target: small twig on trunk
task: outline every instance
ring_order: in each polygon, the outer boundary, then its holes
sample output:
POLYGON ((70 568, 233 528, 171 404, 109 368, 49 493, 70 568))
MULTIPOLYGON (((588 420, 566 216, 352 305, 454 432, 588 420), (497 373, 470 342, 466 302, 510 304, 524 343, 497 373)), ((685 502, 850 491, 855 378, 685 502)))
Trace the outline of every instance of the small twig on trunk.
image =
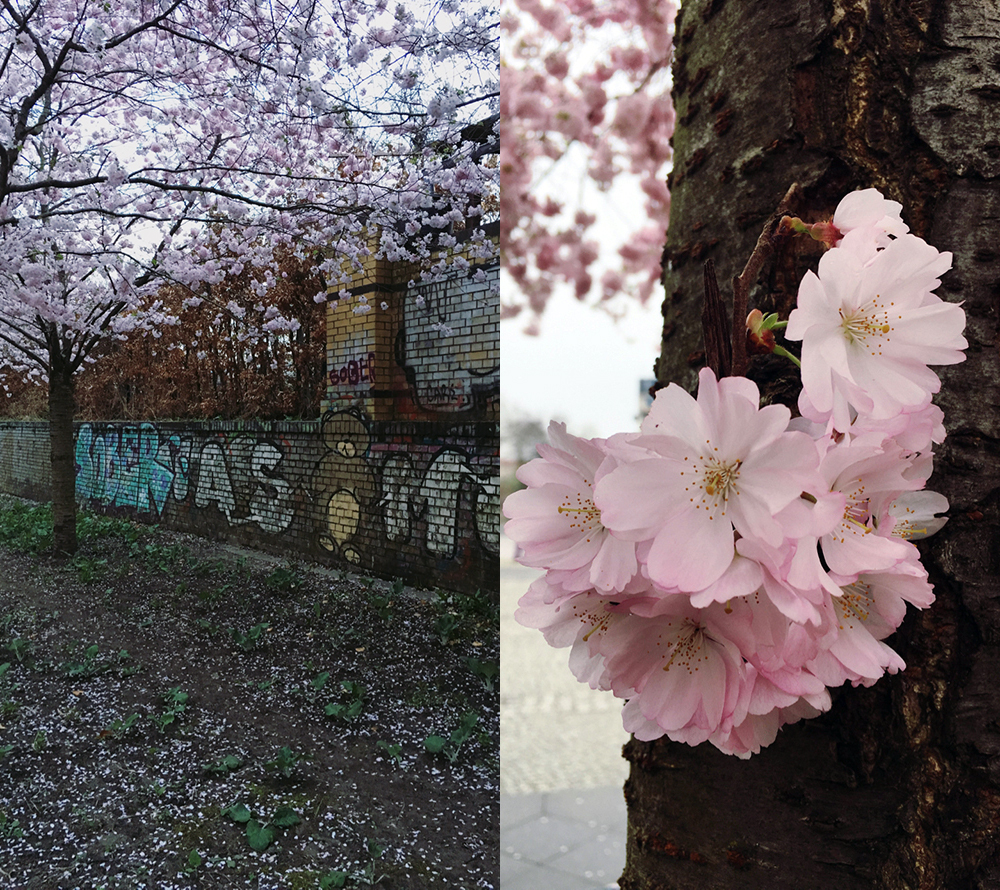
POLYGON ((798 190, 798 183, 792 183, 775 212, 766 222, 756 245, 741 274, 733 278, 732 376, 745 376, 748 365, 748 359, 746 347, 746 322, 749 292, 751 285, 755 283, 765 262, 773 252, 780 237, 785 232, 784 218, 798 190))

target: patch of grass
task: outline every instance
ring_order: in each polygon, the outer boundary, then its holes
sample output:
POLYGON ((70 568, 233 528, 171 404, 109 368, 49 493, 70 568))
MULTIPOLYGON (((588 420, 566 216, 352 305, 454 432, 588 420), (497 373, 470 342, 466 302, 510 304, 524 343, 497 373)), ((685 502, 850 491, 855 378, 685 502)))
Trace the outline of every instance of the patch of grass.
POLYGON ((0 512, 0 543, 19 551, 36 554, 52 549, 52 514, 51 505, 29 505, 19 502, 15 502, 0 512))
POLYGON ((499 605, 488 595, 484 595, 478 590, 474 593, 438 590, 431 606, 437 615, 434 627, 443 644, 448 644, 455 640, 475 637, 483 633, 494 633, 499 624, 499 605))
POLYGON ((169 573, 178 565, 186 561, 190 552, 188 548, 180 544, 164 544, 154 541, 144 544, 137 541, 133 541, 130 548, 132 557, 143 562, 147 569, 165 574, 169 573))
MULTIPOLYGON (((52 513, 51 504, 31 505, 15 501, 0 512, 0 543, 23 552, 38 554, 52 549, 52 513)), ((80 543, 108 537, 118 537, 130 542, 136 541, 142 533, 141 529, 127 520, 82 511, 77 514, 77 536, 80 543)))
POLYGON ((72 565, 77 571, 79 579, 82 583, 87 584, 93 581, 106 570, 107 564, 107 559, 97 559, 81 555, 77 555, 72 561, 72 565))
POLYGON ((214 576, 228 576, 232 570, 230 563, 225 560, 220 558, 215 559, 205 559, 197 560, 192 566, 193 573, 201 577, 214 576))
POLYGON ((77 534, 79 542, 110 537, 116 537, 129 542, 137 541, 144 532, 140 527, 125 519, 86 512, 80 512, 77 517, 77 534))

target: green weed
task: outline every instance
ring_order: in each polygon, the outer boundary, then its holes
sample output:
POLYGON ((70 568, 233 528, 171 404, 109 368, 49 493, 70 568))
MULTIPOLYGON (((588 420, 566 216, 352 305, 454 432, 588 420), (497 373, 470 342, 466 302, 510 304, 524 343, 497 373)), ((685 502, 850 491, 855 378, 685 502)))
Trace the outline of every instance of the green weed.
POLYGON ((5 811, 0 810, 0 837, 11 839, 23 838, 23 833, 18 819, 10 819, 5 811))
POLYGON ((225 775, 232 771, 236 770, 242 766, 242 760, 234 755, 227 755, 217 761, 203 764, 203 768, 206 773, 213 775, 225 775))
POLYGON ((266 768, 276 771, 287 778, 291 777, 295 769, 296 764, 303 756, 295 752, 288 746, 283 746, 279 751, 274 760, 269 761, 264 764, 266 768))
POLYGON ((86 512, 80 512, 77 517, 77 534, 80 541, 109 537, 118 537, 130 542, 136 541, 142 533, 142 529, 131 522, 124 519, 86 512))
POLYGON ((370 590, 368 596, 368 602, 376 612, 381 620, 388 621, 391 619, 392 613, 391 609, 393 602, 391 595, 382 595, 370 590))
POLYGON ((467 657, 465 661, 471 672, 480 678, 487 690, 494 691, 496 681, 499 676, 499 666, 498 662, 482 660, 472 657, 467 657))
POLYGON ((303 583, 304 579, 293 566, 289 566, 276 568, 265 580, 265 584, 273 590, 284 592, 291 592, 299 588, 303 583))
POLYGON ((275 839, 276 835, 275 829, 287 829, 301 822, 301 818, 293 809, 286 807, 281 807, 276 810, 270 820, 259 821, 245 804, 238 803, 224 809, 222 814, 235 822, 246 826, 246 835, 250 847, 257 852, 264 852, 275 839))
POLYGON ((23 662, 25 658, 33 650, 33 644, 30 640, 22 638, 16 638, 7 645, 8 651, 15 655, 19 662, 23 662))
POLYGON ((179 720, 187 708, 188 694, 182 691, 179 686, 175 686, 166 692, 162 698, 165 705, 163 713, 151 715, 150 719, 159 728, 161 732, 165 732, 168 726, 179 720))
POLYGON ((443 644, 448 644, 455 637, 460 625, 460 619, 453 613, 449 612, 445 612, 437 618, 435 625, 435 631, 440 638, 443 644))
POLYGON ((72 561, 72 565, 77 571, 79 579, 81 583, 88 584, 95 580, 99 575, 103 573, 107 566, 107 559, 96 559, 78 555, 72 561))
POLYGON ((13 699, 13 695, 21 686, 10 679, 9 674, 11 663, 6 662, 0 665, 0 716, 7 718, 15 717, 20 708, 20 703, 13 699))
POLYGON ((431 735, 425 739, 425 749, 432 754, 441 754, 453 763, 457 760, 460 748, 468 739, 472 735, 473 729, 478 721, 478 715, 470 711, 462 715, 458 726, 446 740, 443 736, 431 735))
POLYGON ((349 723, 363 712, 367 692, 363 685, 355 681, 342 681, 341 690, 349 696, 349 702, 330 702, 325 707, 326 715, 349 723))
POLYGON ((98 737, 99 739, 104 740, 108 738, 122 739, 129 734, 137 722, 140 715, 137 713, 132 713, 124 719, 116 718, 106 729, 102 730, 98 737))
POLYGON ((324 688, 330 676, 330 671, 324 671, 315 676, 306 687, 297 687, 291 690, 291 694, 301 695, 311 704, 315 703, 319 694, 324 688))
POLYGON ((384 751, 393 762, 397 766, 401 765, 401 744, 390 745, 387 741, 380 740, 375 743, 377 748, 384 751))
POLYGON ((0 543, 19 551, 37 554, 52 548, 52 516, 51 505, 29 505, 19 502, 15 502, 0 512, 0 543))
POLYGON ((165 545, 154 541, 143 545, 137 541, 133 541, 130 548, 131 555, 134 559, 142 561, 148 569, 166 574, 170 572, 180 563, 185 562, 189 554, 188 548, 180 544, 165 545))
POLYGON ((230 628, 230 634, 237 645, 245 651, 248 652, 256 648, 263 636, 269 625, 265 622, 252 626, 245 634, 236 628, 230 628))

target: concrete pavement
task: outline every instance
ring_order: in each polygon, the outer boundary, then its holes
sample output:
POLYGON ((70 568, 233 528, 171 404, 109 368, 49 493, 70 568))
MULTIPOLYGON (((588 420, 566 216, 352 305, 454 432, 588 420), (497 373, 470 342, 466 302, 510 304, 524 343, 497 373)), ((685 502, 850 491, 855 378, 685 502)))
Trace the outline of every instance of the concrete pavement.
POLYGON ((621 747, 628 739, 620 720, 621 701, 577 682, 567 667, 569 649, 554 650, 546 644, 540 632, 519 626, 513 617, 518 599, 539 572, 513 563, 513 544, 501 535, 501 890, 588 890, 612 886, 623 868, 626 819, 622 789, 628 766, 621 756, 621 747))

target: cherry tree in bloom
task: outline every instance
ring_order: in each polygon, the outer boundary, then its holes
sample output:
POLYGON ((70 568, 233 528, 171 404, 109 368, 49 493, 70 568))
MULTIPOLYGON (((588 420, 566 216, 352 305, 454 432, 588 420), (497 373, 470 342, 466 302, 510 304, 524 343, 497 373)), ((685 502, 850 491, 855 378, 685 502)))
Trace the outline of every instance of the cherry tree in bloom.
MULTIPOLYGON (((908 605, 924 610, 935 598, 914 540, 932 534, 946 522, 947 499, 925 488, 932 471, 933 445, 944 440, 943 414, 930 401, 940 384, 928 365, 962 361, 964 312, 932 294, 950 259, 908 232, 896 204, 869 190, 846 197, 831 221, 795 229, 818 235, 830 249, 802 282, 787 334, 802 339, 802 418, 780 405, 761 406, 757 386, 742 376, 718 379, 708 367, 700 372, 697 399, 674 384, 658 391, 640 432, 589 441, 569 436, 560 424, 550 427, 551 442, 519 477, 529 487, 506 500, 506 533, 521 545, 524 562, 547 570, 521 600, 517 620, 543 630, 552 645, 569 647, 575 676, 624 700, 623 725, 641 741, 665 736, 692 745, 707 742, 728 753, 747 758, 775 741, 781 725, 816 716, 831 707, 830 689, 848 683, 866 686, 906 666, 887 640, 902 621, 908 605)), ((784 326, 752 315, 747 330, 754 334, 784 326)))
POLYGON ((659 282, 662 244, 671 204, 666 182, 674 120, 668 77, 675 3, 644 0, 545 2, 541 0, 504 0, 502 7, 503 48, 501 110, 505 122, 501 137, 501 247, 504 265, 518 287, 503 295, 502 317, 512 317, 527 308, 536 316, 542 313, 557 283, 569 283, 580 300, 599 290, 602 301, 624 293, 646 301, 659 282), (573 148, 586 159, 586 176, 602 190, 609 190, 618 177, 635 177, 645 197, 645 205, 612 265, 596 282, 594 264, 610 262, 588 231, 597 218, 566 195, 547 192, 544 186, 573 148))
MULTIPOLYGON (((323 251, 326 281, 334 289, 367 254, 412 262, 439 275, 455 242, 452 226, 472 226, 472 244, 487 254, 490 244, 479 226, 484 199, 495 196, 495 170, 485 159, 496 151, 498 18, 489 3, 388 4, 381 0, 286 0, 258 4, 252 0, 132 0, 96 5, 79 0, 0 0, 0 280, 0 362, 49 380, 57 550, 75 550, 72 445, 73 374, 107 337, 177 322, 175 317, 149 297, 165 279, 189 288, 193 306, 203 302, 228 271, 256 267, 261 297, 273 284, 275 247, 288 245, 301 259, 323 251)), ((289 322, 263 304, 244 318, 248 337, 289 326, 289 322)))

